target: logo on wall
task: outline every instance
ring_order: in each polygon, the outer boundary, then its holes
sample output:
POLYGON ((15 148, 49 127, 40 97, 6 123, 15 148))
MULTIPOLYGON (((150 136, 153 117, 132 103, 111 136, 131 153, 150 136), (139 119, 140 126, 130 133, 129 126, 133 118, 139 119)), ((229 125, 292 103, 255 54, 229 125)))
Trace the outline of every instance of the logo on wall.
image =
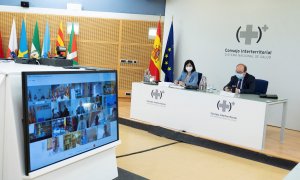
POLYGON ((244 39, 245 41, 245 45, 251 45, 251 44, 254 40, 257 43, 259 43, 262 37, 263 33, 262 31, 266 32, 269 28, 267 25, 265 25, 262 27, 258 26, 257 28, 257 32, 255 28, 253 30, 253 25, 246 25, 246 30, 241 30, 242 27, 240 25, 238 29, 237 28, 236 37, 237 40, 240 44, 240 39, 244 39))
POLYGON ((229 112, 233 109, 231 108, 236 104, 233 102, 228 102, 225 100, 224 99, 221 103, 220 99, 217 104, 217 108, 218 110, 222 110, 222 112, 229 112))
POLYGON ((162 97, 164 93, 164 91, 161 91, 157 89, 153 90, 151 92, 151 97, 157 99, 155 100, 159 99, 162 99, 162 97))
POLYGON ((229 57, 246 58, 255 59, 268 60, 272 58, 272 50, 268 49, 265 49, 265 46, 269 43, 263 44, 261 45, 263 46, 249 46, 251 45, 260 43, 263 38, 264 34, 269 28, 266 24, 263 26, 254 26, 253 24, 249 24, 245 26, 239 26, 237 30, 236 31, 236 38, 237 42, 241 44, 243 46, 233 47, 226 47, 224 48, 224 52, 225 56, 229 57))

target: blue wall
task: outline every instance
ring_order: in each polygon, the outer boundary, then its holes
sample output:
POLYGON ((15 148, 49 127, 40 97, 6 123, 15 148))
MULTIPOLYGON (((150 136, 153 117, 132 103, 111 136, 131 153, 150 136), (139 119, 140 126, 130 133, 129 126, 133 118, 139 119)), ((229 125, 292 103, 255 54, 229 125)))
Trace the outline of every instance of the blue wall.
MULTIPOLYGON (((78 3, 82 4, 83 11, 84 10, 90 11, 109 12, 126 13, 137 14, 156 15, 160 15, 165 16, 165 10, 166 0, 71 0, 53 0, 49 1, 43 0, 26 0, 30 2, 30 7, 54 8, 62 9, 66 9, 67 5, 67 2, 78 3)), ((0 5, 20 6, 20 0, 0 0, 0 5)))

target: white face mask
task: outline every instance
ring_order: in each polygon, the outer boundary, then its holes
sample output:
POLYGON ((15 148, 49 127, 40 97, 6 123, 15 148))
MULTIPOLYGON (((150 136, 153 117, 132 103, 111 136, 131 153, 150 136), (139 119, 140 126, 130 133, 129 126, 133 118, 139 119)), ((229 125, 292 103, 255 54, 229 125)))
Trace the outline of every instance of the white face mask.
POLYGON ((187 70, 185 71, 191 72, 193 69, 194 68, 189 66, 185 68, 187 70))
POLYGON ((244 78, 244 74, 242 73, 236 73, 236 77, 241 80, 242 79, 244 78))

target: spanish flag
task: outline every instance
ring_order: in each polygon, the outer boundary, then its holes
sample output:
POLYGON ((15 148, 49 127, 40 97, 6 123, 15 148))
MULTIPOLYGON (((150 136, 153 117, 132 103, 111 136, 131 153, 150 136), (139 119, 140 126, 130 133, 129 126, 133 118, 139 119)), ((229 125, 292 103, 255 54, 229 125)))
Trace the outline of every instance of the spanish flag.
POLYGON ((160 19, 157 26, 156 38, 155 36, 155 38, 153 46, 153 50, 152 50, 150 62, 149 67, 150 74, 155 77, 155 81, 160 81, 160 77, 161 63, 160 59, 161 43, 161 26, 160 19))
MULTIPOLYGON (((62 22, 60 22, 60 26, 59 26, 57 38, 56 43, 56 47, 59 46, 65 47, 64 46, 64 38, 63 31, 62 22)), ((62 55, 65 56, 65 52, 63 52, 62 55)))

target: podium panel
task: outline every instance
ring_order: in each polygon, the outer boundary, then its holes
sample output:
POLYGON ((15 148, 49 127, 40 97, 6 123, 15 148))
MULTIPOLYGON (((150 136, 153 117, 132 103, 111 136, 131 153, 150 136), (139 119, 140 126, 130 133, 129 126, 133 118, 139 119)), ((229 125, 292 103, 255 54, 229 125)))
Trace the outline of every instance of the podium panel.
MULTIPOLYGON (((133 83, 132 89, 131 108, 130 117, 142 121, 167 128, 190 133, 206 138, 238 146, 259 150, 263 149, 264 145, 266 126, 266 120, 269 116, 269 110, 271 106, 284 104, 283 108, 286 107, 287 99, 272 100, 262 99, 257 95, 246 95, 242 94, 235 97, 222 96, 219 92, 207 92, 182 89, 178 89, 162 86, 147 85, 142 83, 133 83)), ((281 140, 283 140, 283 135, 285 124, 285 113, 282 118, 281 140)), ((281 109, 285 112, 287 108, 281 109)))
POLYGON ((24 142, 22 118, 23 118, 22 93, 21 71, 66 71, 65 69, 57 67, 46 66, 28 65, 16 64, 13 62, 0 64, 0 115, 0 180, 25 179, 33 179, 42 180, 59 179, 63 180, 68 179, 76 180, 87 179, 113 179, 118 176, 116 159, 115 148, 121 141, 118 141, 105 145, 101 147, 59 162, 56 166, 51 166, 38 170, 30 176, 25 176, 25 165, 24 142))

